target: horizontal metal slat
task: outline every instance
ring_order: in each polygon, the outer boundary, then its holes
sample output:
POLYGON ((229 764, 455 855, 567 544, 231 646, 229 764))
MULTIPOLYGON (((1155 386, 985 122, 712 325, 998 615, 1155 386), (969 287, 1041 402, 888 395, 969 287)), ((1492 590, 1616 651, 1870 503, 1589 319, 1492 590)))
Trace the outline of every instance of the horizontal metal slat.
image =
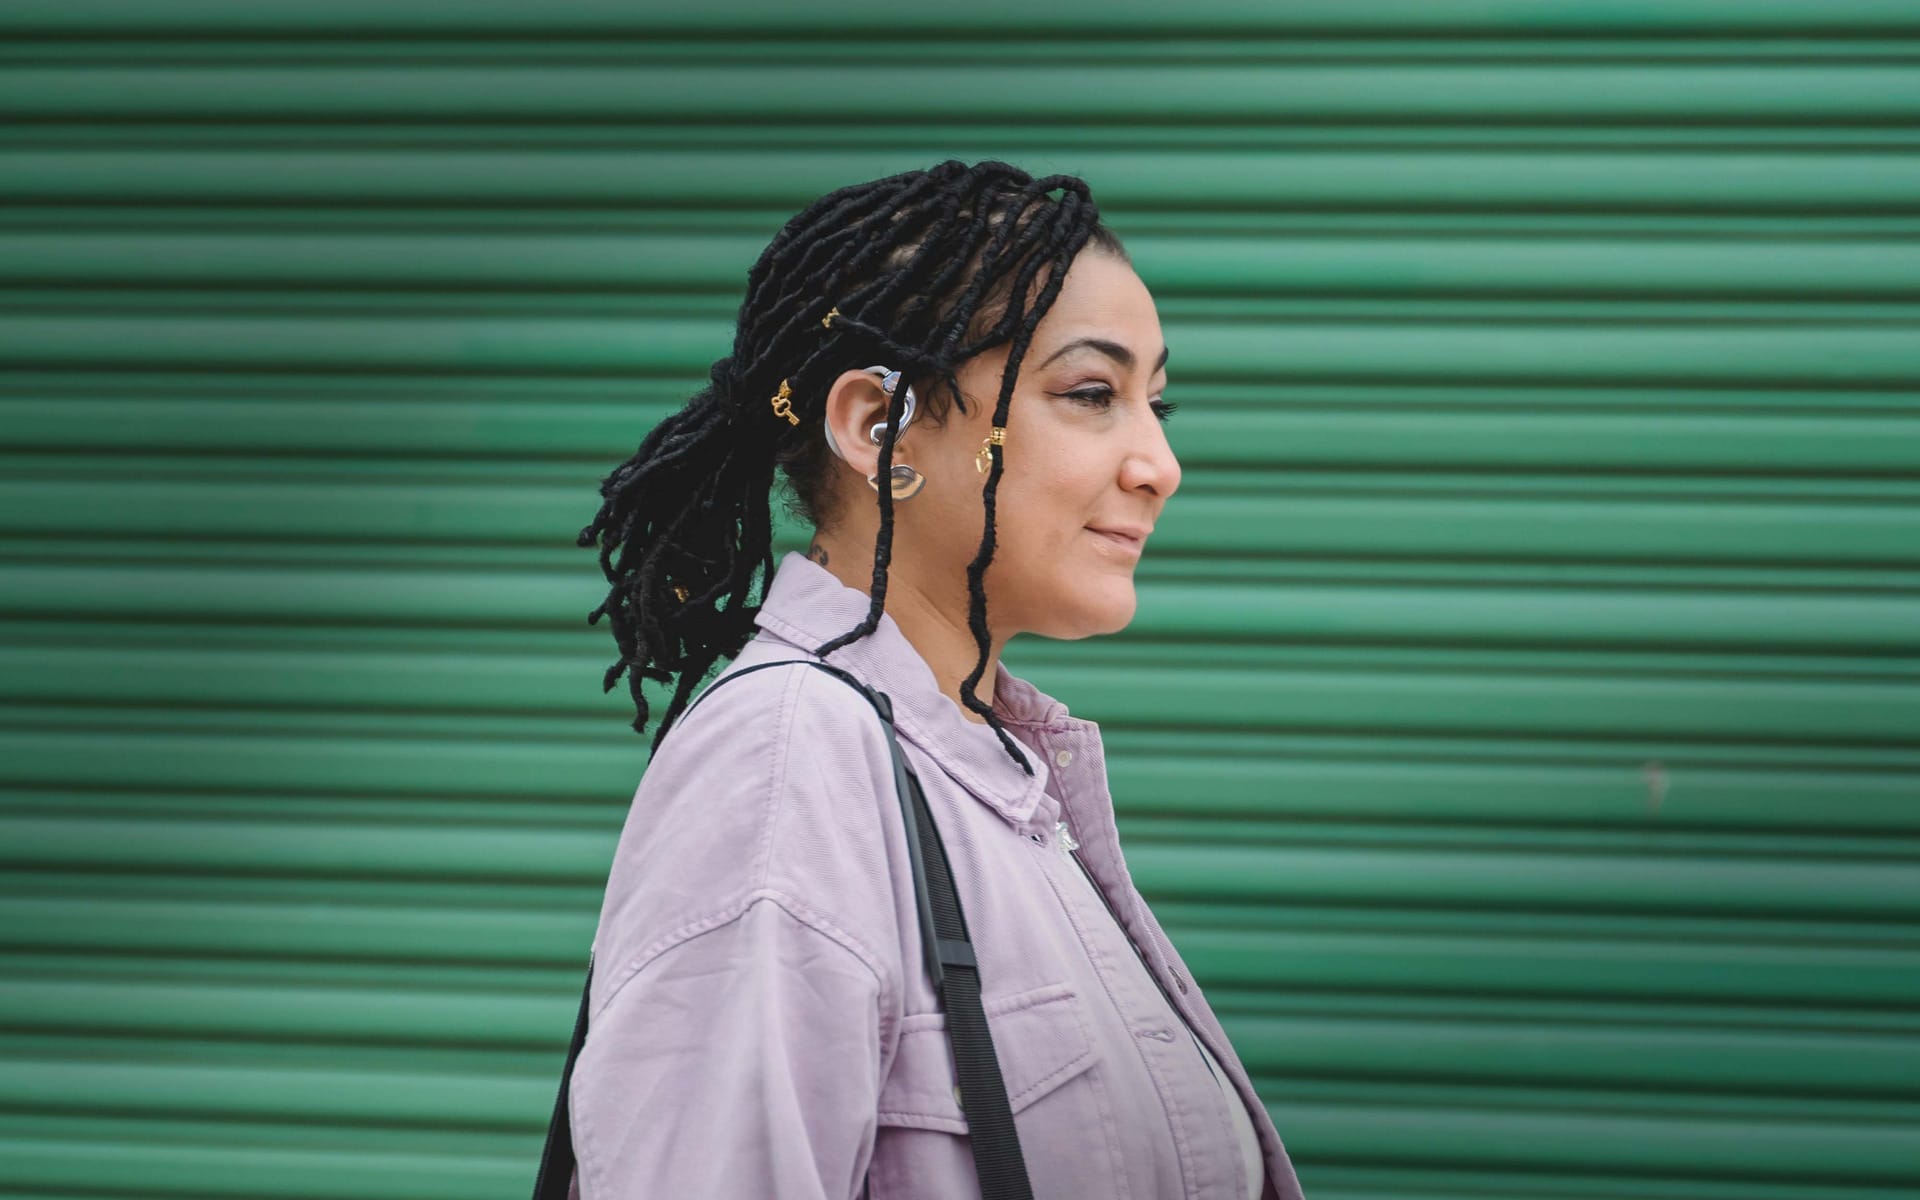
MULTIPOLYGON (((1701 300, 1730 297, 1886 299, 1920 296, 1920 247, 1910 238, 1859 236, 1844 241, 1808 234, 1799 238, 1572 236, 1443 237, 1419 234, 1417 230, 1363 237, 1341 232, 1240 234, 1135 232, 1121 228, 1131 257, 1159 298, 1275 295, 1415 297, 1514 296, 1588 299, 1603 295, 1701 300)), ((420 292, 435 288, 494 288, 529 297, 553 290, 712 293, 738 298, 740 263, 750 263, 767 244, 764 231, 717 232, 668 228, 555 232, 444 229, 402 233, 305 228, 296 236, 236 230, 9 231, 0 224, 0 283, 37 286, 203 284, 225 288, 365 286, 420 292)))
MULTIPOLYGON (((1140 605, 1127 641, 1352 642, 1362 644, 1663 648, 1693 654, 1740 651, 1784 655, 1920 648, 1920 594, 1851 592, 1820 593, 1528 585, 1411 583, 1393 587, 1297 582, 1203 583, 1154 579, 1143 562, 1136 587, 1140 605)), ((0 612, 15 618, 7 644, 113 639, 115 628, 66 626, 55 622, 248 620, 250 627, 309 624, 333 627, 348 641, 355 626, 415 626, 574 631, 607 589, 589 550, 581 548, 571 570, 407 565, 313 566, 264 558, 253 564, 123 562, 106 553, 94 563, 31 563, 18 554, 0 569, 0 612)), ((203 628, 139 629, 134 635, 141 643, 203 642, 218 635, 203 628)), ((287 645, 327 640, 323 629, 287 637, 287 645)), ((545 641, 527 636, 516 648, 534 650, 545 641)))
MULTIPOLYGON (((1548 1084, 1576 1094, 1583 1089, 1621 1088, 1662 1094, 1683 1110, 1688 1094, 1722 1092, 1798 1098, 1849 1097, 1910 1101, 1920 1097, 1920 1038, 1861 1035, 1610 1028, 1576 1029, 1465 1022, 1271 1018, 1241 1017, 1234 1020, 1233 1043, 1250 1067, 1267 1075, 1475 1081, 1493 1084, 1527 1082, 1548 1084)), ((1886 1113, 1894 1120, 1910 1111, 1886 1113)))
MULTIPOLYGON (((1239 381, 1473 383, 1556 381, 1577 384, 1654 382, 1776 387, 1785 384, 1873 387, 1920 384, 1920 352, 1910 329, 1865 323, 1831 327, 1667 323, 1626 327, 1538 322, 1522 328, 1411 321, 1345 322, 1301 318, 1277 322, 1167 321, 1165 337, 1202 378, 1239 381)), ((731 344, 727 321, 684 318, 444 316, 267 315, 147 313, 127 316, 0 314, 0 354, 20 366, 165 370, 209 367, 314 371, 389 371, 561 375, 704 372, 731 344)))
MULTIPOLYGON (((1920 973, 1920 945, 1812 945, 1796 938, 1777 941, 1665 937, 1662 917, 1642 911, 1637 928, 1621 916, 1611 935, 1556 933, 1548 913, 1530 934, 1493 929, 1467 934, 1402 930, 1231 929, 1198 924, 1207 911, 1191 902, 1168 905, 1169 933, 1182 956, 1208 988, 1254 988, 1265 994, 1321 991, 1385 993, 1403 996, 1413 1008, 1444 996, 1554 998, 1566 1001, 1665 1001, 1696 1006, 1697 1019, 1711 1019, 1715 1006, 1778 1006, 1833 1013, 1839 1026, 1867 1020, 1862 1011, 1874 1005, 1899 1012, 1920 973)), ((1270 922, 1284 925, 1286 914, 1275 910, 1270 922)))
POLYGON ((37 1188, 68 1196, 163 1197, 307 1198, 317 1195, 373 1200, 455 1200, 524 1185, 539 1157, 540 1143, 529 1122, 518 1137, 495 1130, 458 1137, 439 1131, 435 1137, 413 1128, 395 1131, 413 1139, 415 1146, 398 1146, 373 1127, 361 1127, 342 1137, 325 1137, 319 1126, 264 1127, 266 1134, 243 1140, 238 1123, 194 1121, 157 1122, 95 1116, 38 1120, 13 1113, 0 1116, 0 1184, 10 1193, 37 1188))
MULTIPOLYGON (((1512 851, 1403 847, 1178 846, 1134 845, 1128 859, 1142 889, 1161 896, 1232 904, 1335 903, 1503 909, 1817 916, 1911 921, 1920 916, 1920 873, 1908 862, 1824 862, 1669 853, 1512 851)), ((388 825, 340 830, 227 820, 61 819, 0 814, 0 861, 22 868, 48 869, 279 872, 337 877, 592 879, 612 852, 605 837, 560 833, 540 840, 521 830, 459 832, 388 825)))
MULTIPOLYGON (((1320 729, 1607 738, 1658 737, 1903 746, 1920 723, 1920 698, 1910 678, 1741 676, 1687 678, 1611 669, 1597 661, 1585 670, 1420 663, 1417 651, 1402 651, 1405 665, 1251 662, 1229 665, 1224 649, 1218 656, 1148 667, 1124 662, 1048 664, 1045 690, 1103 698, 1082 710, 1101 721, 1180 728, 1320 729)), ((583 629, 573 654, 336 648, 319 653, 263 648, 229 650, 204 644, 173 647, 0 647, 0 697, 15 703, 49 702, 313 709, 525 712, 613 715, 625 709, 624 693, 602 694, 596 681, 612 655, 583 629)))
MULTIPOLYGON (((0 1017, 13 1033, 85 1033, 96 1036, 229 1039, 360 1044, 372 1047, 363 1057, 371 1065, 390 1044, 505 1047, 522 1045, 548 1052, 565 1033, 578 1001, 562 992, 528 995, 449 988, 403 990, 393 987, 242 984, 217 980, 151 980, 131 971, 123 979, 11 977, 0 983, 0 1017)), ((223 1066, 244 1065, 246 1054, 260 1055, 259 1044, 233 1046, 223 1066)), ((217 1047, 203 1046, 190 1057, 210 1063, 220 1059, 217 1047)))
MULTIPOLYGON (((1373 1080, 1422 1079, 1437 1083, 1553 1083, 1576 1102, 1584 1089, 1621 1088, 1659 1095, 1677 1120, 1691 1118, 1689 1099, 1722 1089, 1766 1095, 1793 1088, 1812 1105, 1829 1096, 1860 1096, 1859 1107, 1870 1111, 1872 1099, 1911 1097, 1916 1040, 1861 1036, 1669 1033, 1653 1030, 1490 1029, 1466 1024, 1241 1018, 1232 1032, 1250 1069, 1266 1075, 1349 1076, 1373 1080)), ((57 1055, 23 1056, 0 1087, 0 1103, 52 1112, 195 1113, 208 1116, 319 1122, 378 1121, 395 1126, 435 1124, 518 1131, 545 1079, 500 1071, 435 1072, 382 1069, 377 1054, 340 1051, 336 1065, 277 1063, 255 1046, 252 1064, 233 1052, 199 1055, 196 1062, 146 1061, 136 1047, 113 1063, 57 1055)), ((1884 1116, 1891 1121, 1912 1112, 1888 1105, 1884 1116)))
MULTIPOLYGON (((641 11, 602 0, 561 0, 535 13, 509 6, 475 8, 458 0, 413 0, 402 6, 375 0, 346 0, 322 10, 264 8, 238 0, 185 0, 159 8, 126 0, 16 0, 0 22, 0 29, 33 34, 98 37, 332 33, 391 38, 425 34, 492 39, 502 35, 619 34, 650 36, 694 30, 786 32, 871 35, 878 28, 906 32, 992 29, 1024 33, 1085 32, 1082 18, 1009 0, 980 0, 959 20, 947 10, 902 8, 881 0, 852 0, 829 9, 796 10, 775 0, 727 0, 699 9, 641 11)), ((1234 40, 1256 33, 1426 34, 1556 37, 1716 34, 1847 33, 1885 37, 1901 31, 1920 34, 1920 19, 1902 0, 1836 0, 1817 9, 1795 4, 1747 3, 1734 7, 1703 0, 1675 0, 1651 9, 1602 0, 1578 0, 1544 12, 1529 0, 1443 0, 1437 3, 1385 3, 1358 7, 1335 0, 1308 0, 1278 8, 1255 0, 1213 0, 1180 8, 1123 0, 1102 10, 1102 30, 1109 35, 1159 36, 1184 32, 1234 40)))
MULTIPOLYGON (((1171 388, 1166 395, 1184 406, 1167 428, 1170 440, 1187 471, 1206 464, 1281 467, 1366 463, 1402 466, 1457 465, 1481 468, 1735 472, 1750 478, 1775 472, 1920 472, 1920 415, 1807 411, 1801 415, 1754 413, 1544 412, 1370 411, 1279 403, 1265 409, 1218 403, 1204 383, 1171 388)), ((603 456, 611 463, 624 447, 688 401, 694 389, 665 403, 651 399, 664 388, 634 384, 635 397, 615 403, 444 404, 436 402, 164 399, 119 400, 82 398, 0 400, 0 414, 10 447, 127 452, 234 450, 354 455, 513 456, 525 460, 603 456)))
MULTIPOLYGON (((1310 493, 1297 478, 1266 494, 1192 493, 1166 508, 1153 547, 1162 554, 1262 557, 1318 556, 1461 557, 1563 561, 1776 563, 1912 566, 1920 539, 1920 509, 1903 496, 1816 505, 1749 498, 1507 495, 1310 493)), ((524 479, 456 480, 286 477, 173 479, 121 474, 114 489, 70 479, 0 479, 0 531, 10 535, 187 536, 289 541, 463 541, 476 545, 569 545, 598 508, 599 470, 582 466, 573 485, 524 479)))
POLYGON ((960 126, 1022 119, 1040 109, 1055 119, 1088 119, 1113 124, 1134 121, 1322 122, 1348 120, 1561 123, 1888 123, 1920 117, 1920 72, 1911 66, 1859 61, 1839 70, 1824 64, 1498 63, 1181 63, 1055 61, 1042 68, 1014 61, 871 63, 851 95, 834 86, 845 68, 826 52, 816 59, 748 63, 685 61, 642 70, 589 63, 480 66, 422 63, 377 65, 199 63, 190 65, 6 66, 0 69, 0 105, 20 120, 71 120, 132 115, 142 120, 356 118, 458 121, 510 120, 654 122, 840 120, 851 122, 950 121, 960 126))
POLYGON ((1920 909, 1920 875, 1910 864, 1850 865, 1828 872, 1815 863, 1718 861, 1682 858, 1591 855, 1495 855, 1458 851, 1423 854, 1412 852, 1156 847, 1129 854, 1136 882, 1155 895, 1225 903, 1340 902, 1380 905, 1426 904, 1497 908, 1726 913, 1804 913, 1853 914, 1909 922, 1920 909))
MULTIPOLYGON (((1335 962, 1264 981, 1307 1002, 1290 1014, 1241 1008, 1206 959, 1188 958, 1252 1072, 1269 1076, 1502 1082, 1563 1080, 1570 1087, 1690 1093, 1711 1103, 1779 1085, 1801 1103, 1853 1104, 1861 1114, 1910 1100, 1916 1029, 1900 1029, 1850 996, 1839 1007, 1803 1009, 1805 998, 1774 1008, 1745 1001, 1730 1020, 1718 1002, 1727 989, 1686 989, 1663 995, 1664 973, 1648 974, 1640 983, 1659 1003, 1618 998, 1604 983, 1582 1004, 1524 996, 1524 979, 1503 975, 1457 996, 1309 990, 1314 976, 1334 974, 1335 962), (1701 1074, 1675 1080, 1673 1058, 1592 1052, 1657 1043, 1694 1055, 1701 1074), (1582 1070, 1571 1056, 1588 1055, 1582 1070)), ((535 997, 467 990, 408 993, 377 985, 307 987, 177 979, 149 980, 127 970, 118 978, 25 979, 0 987, 0 1010, 13 1030, 3 1046, 10 1060, 81 1056, 254 1068, 267 1059, 287 1064, 430 1073, 484 1068, 496 1074, 544 1073, 577 1005, 578 980, 535 997)))
MULTIPOLYGON (((1284 816, 1348 811, 1377 817, 1643 827, 1656 820, 1683 827, 1910 831, 1920 827, 1912 780, 1920 765, 1911 753, 1851 746, 1841 750, 1749 744, 1736 746, 1486 738, 1277 734, 1181 735, 1178 747, 1143 731, 1132 732, 1110 766, 1122 811, 1190 812, 1197 808, 1284 816)), ((647 741, 617 722, 598 718, 561 727, 515 715, 497 723, 467 714, 451 721, 391 712, 369 721, 330 721, 315 712, 196 713, 175 708, 163 713, 118 712, 112 729, 102 729, 99 708, 72 711, 53 720, 25 721, 15 712, 0 730, 1 778, 14 785, 304 794, 354 791, 377 795, 530 798, 613 804, 630 795, 645 766, 647 741)))
MULTIPOLYGON (((1883 1033, 1913 1020, 1907 1002, 1920 967, 1920 947, 1896 931, 1874 943, 1860 926, 1829 922, 1822 945, 1801 934, 1768 936, 1764 926, 1710 936, 1688 932, 1661 913, 1621 912, 1606 918, 1605 933, 1542 911, 1523 934, 1479 913, 1461 911, 1452 931, 1409 928, 1386 912, 1383 929, 1350 928, 1330 916, 1328 928, 1302 928, 1285 908, 1266 909, 1269 929, 1237 929, 1205 924, 1208 910, 1194 903, 1164 902, 1169 936, 1221 1010, 1260 1016, 1262 996, 1294 997, 1297 1017, 1372 1015, 1393 1022, 1474 1015, 1470 1002, 1489 1005, 1491 1026, 1652 1027, 1658 1018, 1708 1037, 1723 1007, 1754 1011, 1762 1034, 1794 1026, 1851 1034, 1883 1033), (1394 1003, 1391 1012, 1355 1012, 1361 996, 1394 1003), (1493 1009, 1496 999, 1530 1006, 1524 1014, 1493 1009), (1656 1019, 1637 1010, 1660 1005, 1656 1019)), ((400 1039, 423 1046, 459 1042, 539 1043, 564 1034, 569 987, 533 994, 450 981, 429 989, 419 981, 275 977, 287 965, 336 966, 349 939, 324 944, 311 921, 288 922, 282 954, 255 959, 245 981, 198 975, 203 965, 189 957, 169 959, 170 977, 150 978, 140 965, 142 952, 217 953, 204 936, 198 948, 179 942, 171 916, 225 903, 243 920, 232 944, 243 946, 250 931, 325 894, 317 885, 280 900, 238 898, 201 880, 198 900, 158 894, 128 883, 121 898, 89 901, 91 914, 105 919, 75 951, 111 950, 130 961, 108 977, 14 975, 0 987, 0 1007, 13 1031, 215 1034, 308 1041, 400 1039), (164 922, 150 937, 138 926, 138 910, 154 904, 164 922), (285 957, 311 950, 322 957, 301 965, 285 957)), ((487 910, 437 907, 426 887, 411 902, 376 906, 345 881, 331 885, 348 924, 364 939, 385 912, 401 923, 398 940, 413 945, 484 921, 487 910)), ((575 958, 528 959, 524 945, 510 944, 490 961, 494 973, 585 962, 586 945, 569 940, 575 958)), ((79 891, 69 888, 5 900, 20 915, 43 911, 79 891)), ((452 969, 471 942, 452 936, 442 948, 421 953, 419 964, 452 969)), ((541 929, 580 928, 580 920, 549 917, 541 929)), ((382 953, 366 962, 401 967, 406 960, 382 953)), ((59 949, 43 936, 35 949, 59 949)))
MULTIPOLYGON (((1071 171, 1094 183, 1104 210, 1187 208, 1216 211, 1358 207, 1516 212, 1572 210, 1883 215, 1920 213, 1920 155, 1886 153, 1884 149, 1729 151, 1710 156, 1634 149, 1352 151, 1275 147, 1265 153, 1165 148, 1143 157, 1134 149, 1046 150, 1020 156, 1030 172, 1071 171)), ((118 149, 12 150, 0 153, 0 170, 15 201, 134 204, 302 202, 471 206, 513 204, 549 209, 574 207, 761 206, 794 211, 851 179, 869 179, 927 165, 924 151, 794 149, 760 135, 757 153, 636 147, 617 150, 508 148, 363 151, 177 148, 164 155, 118 149)), ((1005 145, 955 140, 943 152, 969 160, 993 158, 1005 145)))
POLYGON ((1290 1149, 1297 1145, 1315 1161, 1506 1171, 1552 1171, 1563 1175, 1612 1176, 1617 1196, 1643 1178, 1667 1173, 1741 1180, 1793 1180, 1806 1193, 1829 1195, 1828 1184, 1872 1186, 1911 1179, 1920 1139, 1909 1127, 1796 1120, 1790 1109, 1770 1119, 1751 1117, 1673 1121, 1656 1109, 1628 1114, 1558 1111, 1550 1107, 1495 1109, 1465 1106, 1417 1108, 1384 1101, 1377 1105, 1339 1104, 1317 1096, 1309 1103, 1283 1096, 1267 1104, 1290 1149))
MULTIPOLYGON (((90 1114, 104 1111, 190 1115, 212 1122, 236 1118, 303 1123, 380 1123, 393 1128, 436 1126, 521 1134, 529 1111, 536 1111, 548 1080, 502 1078, 483 1071, 436 1077, 419 1072, 370 1069, 254 1066, 229 1061, 192 1064, 14 1059, 0 1087, 0 1105, 56 1113, 90 1114)), ((551 1023, 557 1027, 565 1017, 562 1012, 551 1023)))
POLYGON ((345 890, 333 904, 308 901, 236 903, 229 899, 193 900, 131 896, 111 899, 64 895, 46 898, 0 894, 0 912, 7 919, 2 944, 15 949, 247 956, 271 960, 278 957, 376 962, 385 960, 456 963, 581 965, 596 928, 591 903, 570 914, 484 909, 434 911, 356 903, 345 890))

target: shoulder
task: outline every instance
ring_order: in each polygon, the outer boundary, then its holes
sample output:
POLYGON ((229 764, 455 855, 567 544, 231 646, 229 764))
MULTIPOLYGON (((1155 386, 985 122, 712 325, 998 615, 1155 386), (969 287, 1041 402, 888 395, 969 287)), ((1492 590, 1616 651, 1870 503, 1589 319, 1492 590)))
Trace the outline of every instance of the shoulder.
POLYGON ((690 936, 763 900, 771 900, 818 931, 829 931, 864 959, 885 964, 880 948, 896 941, 888 927, 893 915, 883 805, 897 806, 884 728, 877 711, 855 687, 804 661, 786 663, 775 654, 764 669, 748 671, 749 661, 725 671, 665 735, 636 792, 614 856, 595 946, 613 972, 638 968, 634 959, 665 950, 681 931, 690 936))
POLYGON ((775 743, 799 733, 871 730, 875 739, 882 739, 880 715, 858 688, 815 660, 787 657, 792 651, 748 657, 747 653, 706 685, 662 741, 661 757, 671 749, 698 754, 716 739, 739 737, 753 729, 761 732, 757 741, 775 743))
POLYGON ((891 789, 890 758, 883 719, 861 690, 808 660, 763 655, 756 661, 740 661, 711 681, 665 736, 641 783, 641 796, 653 793, 666 804, 691 787, 709 795, 716 786, 730 793, 752 792, 773 801, 797 786, 832 784, 841 793, 883 783, 891 789))

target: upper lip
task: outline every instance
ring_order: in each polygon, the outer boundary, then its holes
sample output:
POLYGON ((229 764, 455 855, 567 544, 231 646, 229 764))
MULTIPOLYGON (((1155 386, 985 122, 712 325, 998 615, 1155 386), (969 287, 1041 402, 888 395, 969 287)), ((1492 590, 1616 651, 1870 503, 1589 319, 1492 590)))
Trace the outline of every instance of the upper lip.
POLYGON ((1140 525, 1111 525, 1109 526, 1087 526, 1094 531, 1116 535, 1143 543, 1152 531, 1151 527, 1140 525))

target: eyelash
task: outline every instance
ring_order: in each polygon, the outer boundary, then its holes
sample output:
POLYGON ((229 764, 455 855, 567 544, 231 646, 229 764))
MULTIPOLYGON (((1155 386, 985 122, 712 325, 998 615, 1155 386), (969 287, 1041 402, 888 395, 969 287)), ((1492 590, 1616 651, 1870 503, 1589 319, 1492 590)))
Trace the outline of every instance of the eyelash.
MULTIPOLYGON (((1104 387, 1079 389, 1062 395, 1084 403, 1097 403, 1103 408, 1111 406, 1113 389, 1104 387)), ((1152 402, 1150 406, 1156 417, 1164 423, 1170 418, 1179 407, 1177 403, 1157 401, 1152 402)))

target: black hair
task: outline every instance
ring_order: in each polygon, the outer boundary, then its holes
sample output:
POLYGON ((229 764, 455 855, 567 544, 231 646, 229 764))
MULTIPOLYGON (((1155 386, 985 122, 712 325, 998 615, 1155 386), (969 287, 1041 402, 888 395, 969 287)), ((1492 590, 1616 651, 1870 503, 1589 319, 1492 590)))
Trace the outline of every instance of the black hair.
MULTIPOLYGON (((587 621, 608 617, 620 656, 603 675, 605 691, 626 671, 640 733, 650 716, 642 679, 678 683, 652 743, 655 749, 713 664, 738 653, 752 633, 759 605, 746 603, 757 575, 769 586, 774 572, 770 496, 776 467, 783 468, 801 514, 819 524, 831 513, 830 464, 821 422, 827 388, 844 371, 883 361, 902 373, 931 419, 942 419, 949 401, 967 412, 955 372, 970 357, 1005 343, 1010 348, 992 424, 1004 427, 1019 367, 1075 256, 1090 243, 1125 260, 1121 242, 1103 226, 1084 180, 1068 174, 1036 178, 1004 162, 948 162, 832 191, 786 222, 750 270, 731 354, 712 363, 708 385, 650 431, 632 456, 603 479, 601 509, 577 537, 579 546, 598 545, 600 566, 611 587, 587 621), (769 401, 784 387, 797 425, 772 414, 769 401)), ((990 649, 983 579, 995 549, 995 499, 1004 464, 996 443, 984 487, 984 535, 969 569, 969 623, 981 656, 960 689, 963 704, 984 717, 1014 760, 1033 773, 989 705, 974 696, 990 649)), ((884 608, 893 532, 893 496, 882 485, 869 610, 862 623, 813 651, 822 657, 876 629, 884 608)), ((887 480, 907 388, 900 386, 890 402, 876 475, 887 480)))

